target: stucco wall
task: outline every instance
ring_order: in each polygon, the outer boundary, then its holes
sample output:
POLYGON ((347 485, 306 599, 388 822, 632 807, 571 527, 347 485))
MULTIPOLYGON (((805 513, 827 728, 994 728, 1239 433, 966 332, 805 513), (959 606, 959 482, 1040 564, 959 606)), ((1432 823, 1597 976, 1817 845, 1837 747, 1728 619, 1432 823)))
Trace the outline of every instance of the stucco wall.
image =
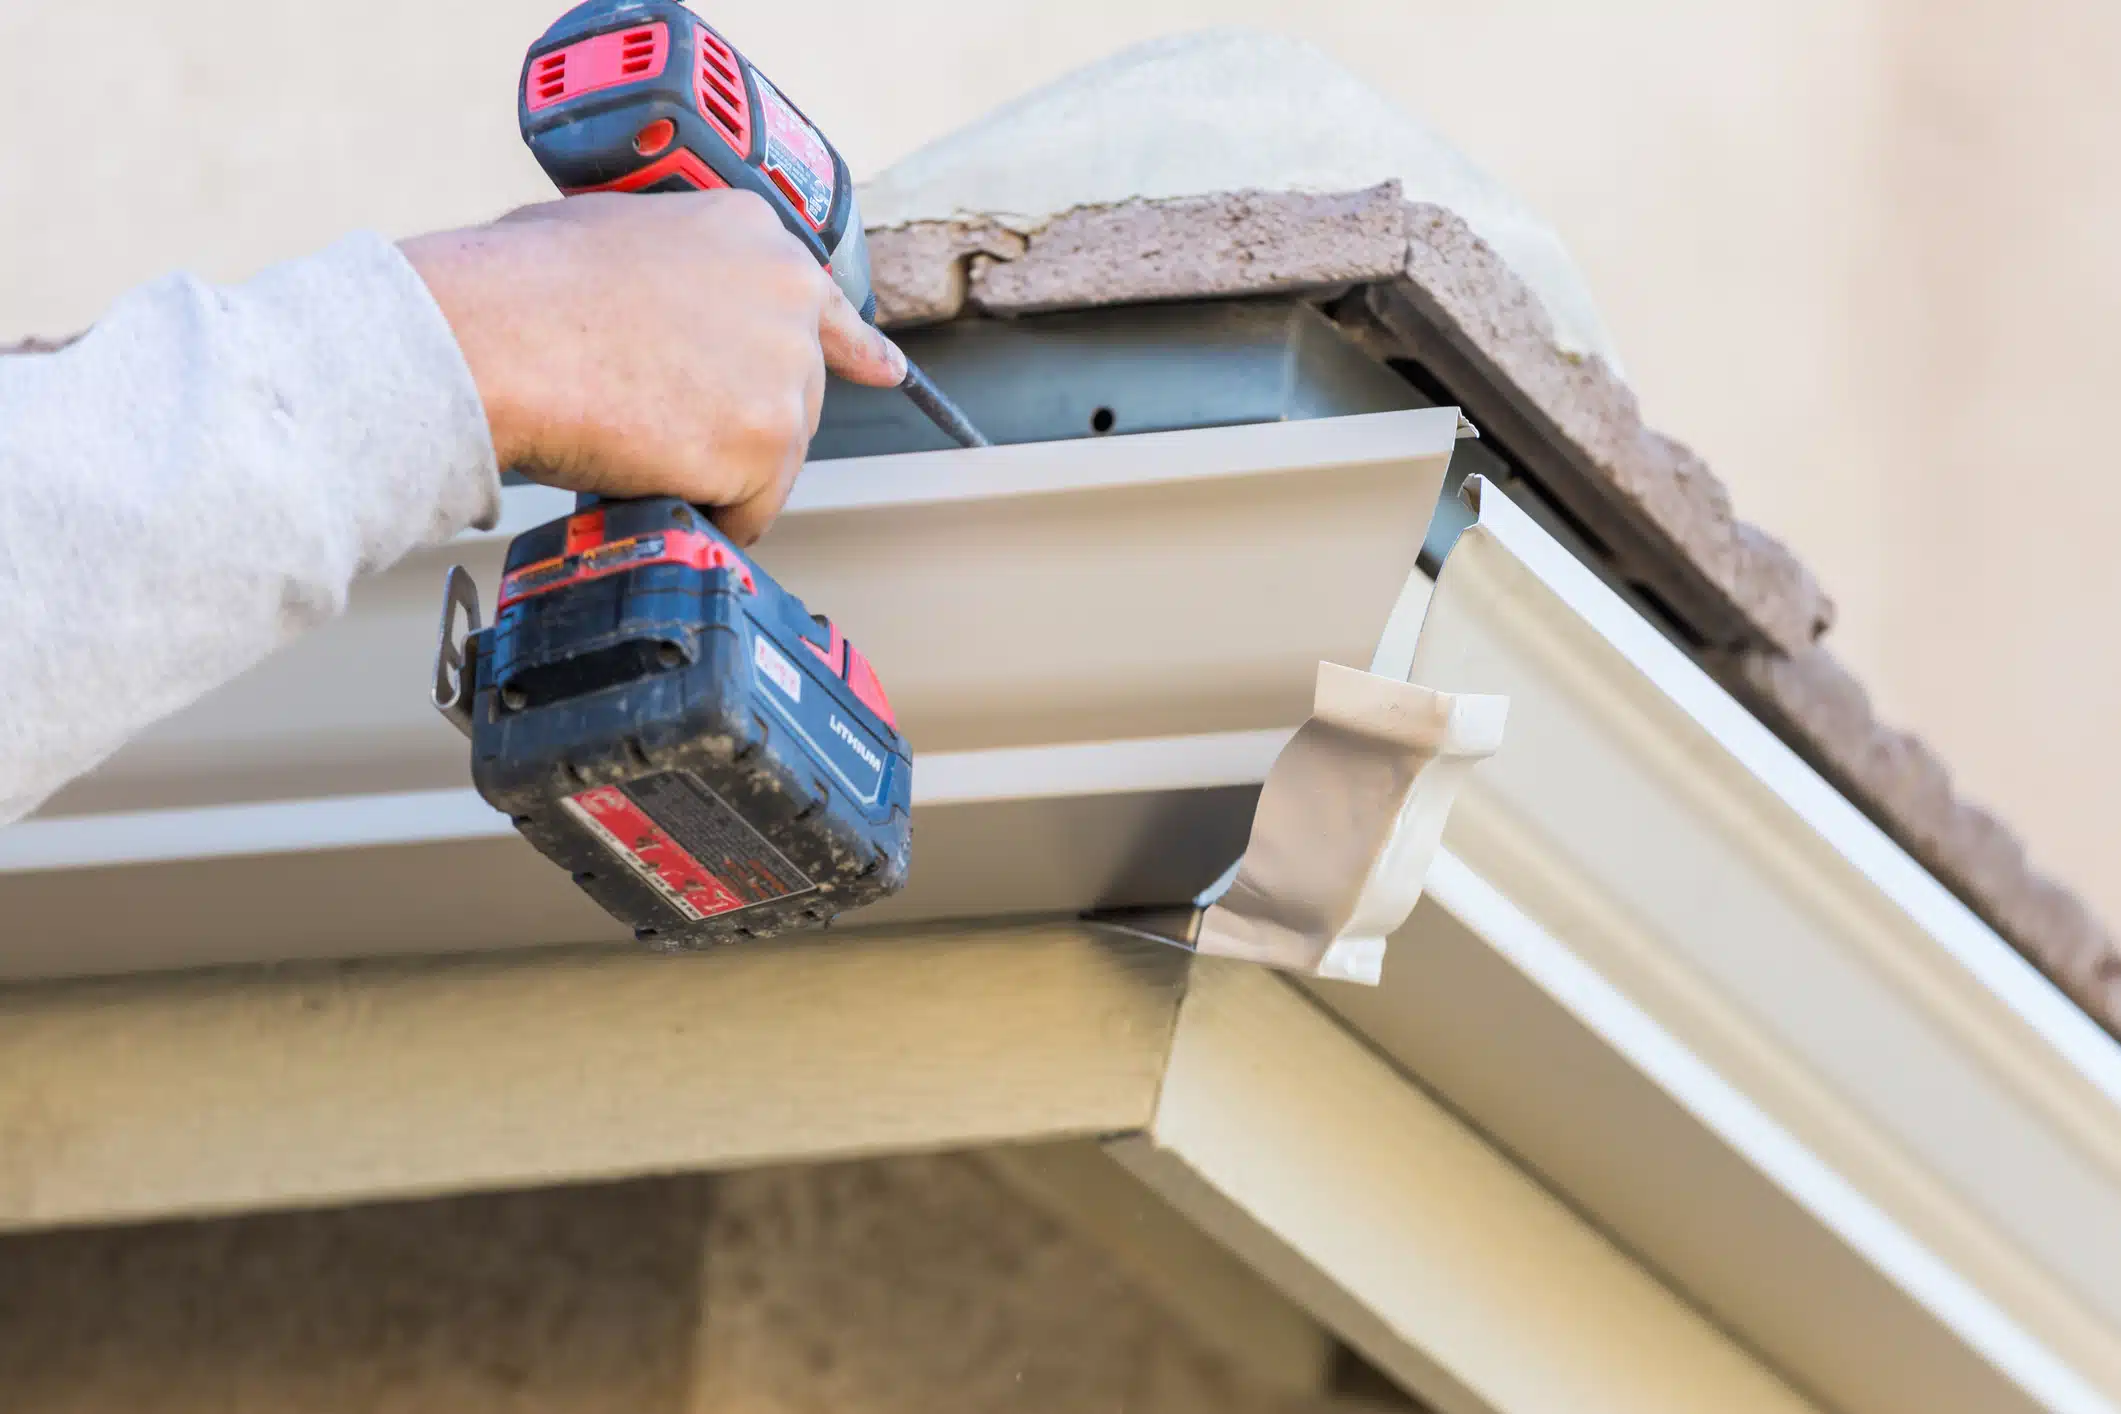
POLYGON ((702 1181, 662 1181, 348 1209, 0 1238, 0 1408, 16 1414, 359 1414, 674 1414, 685 1407, 697 1327, 705 1195, 702 1181))
POLYGON ((2121 873, 2112 864, 2121 835, 2121 633, 2121 485, 2111 427, 2121 357, 2121 8, 2066 0, 1956 7, 1942 25, 1936 8, 1906 0, 1896 7, 1883 92, 1887 107, 1878 165, 1889 250, 1900 253, 1877 282, 1891 312, 1875 326, 1893 378, 1880 416, 1895 440, 1879 463, 1891 509, 1890 533, 1881 538, 1879 616, 1887 628, 1873 664, 1887 707, 1920 722, 1971 787, 2026 831, 2036 852, 2099 904, 2110 925, 2121 921, 2121 873))
POLYGON ((15 1414, 283 1414, 991 1414, 1128 1410, 1156 1414, 1389 1414, 1412 1406, 1385 1387, 1270 1393, 1249 1383, 1136 1286, 1102 1249, 1033 1208, 970 1157, 945 1155, 183 1223, 0 1238, 0 1408, 15 1414))
MULTIPOLYGON (((2100 866, 2121 822, 2121 755, 2105 752, 2103 727, 2121 705, 2121 666, 2102 648, 2121 498, 2102 471, 2114 239, 2121 231, 2121 103, 2112 98, 2121 22, 2091 0, 1925 6, 1913 0, 1622 0, 1592 7, 1565 0, 1342 0, 1082 0, 1066 5, 728 1, 707 10, 789 88, 866 172, 1046 78, 1145 36, 1220 22, 1263 25, 1308 37, 1437 125, 1549 215, 1586 269, 1653 421, 1697 445, 1732 485, 1743 513, 1795 543, 1841 601, 1837 646, 1896 718, 1935 737, 1971 791, 1996 803, 2048 861, 2121 919, 2121 876, 2100 866)), ((544 190, 513 132, 512 86, 523 45, 559 8, 558 0, 378 0, 342 8, 114 0, 98 7, 16 5, 0 13, 0 122, 23 140, 0 163, 0 333, 72 329, 127 284, 177 264, 231 277, 365 223, 396 233, 478 218, 544 190), (71 55, 97 54, 93 97, 71 55)))

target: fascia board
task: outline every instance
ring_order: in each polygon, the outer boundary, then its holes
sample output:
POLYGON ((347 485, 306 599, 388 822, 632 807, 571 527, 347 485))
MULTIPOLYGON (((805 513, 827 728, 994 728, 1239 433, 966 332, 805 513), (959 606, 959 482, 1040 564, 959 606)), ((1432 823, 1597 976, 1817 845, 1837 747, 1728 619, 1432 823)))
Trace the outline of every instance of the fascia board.
POLYGON ((1153 1107, 1185 974, 1183 954, 1062 922, 885 933, 856 949, 813 938, 664 958, 625 948, 591 948, 51 983, 0 990, 0 1133, 7 1134, 0 1231, 311 1206, 1010 1142, 1041 1141, 1138 1128, 1153 1107))
POLYGON ((1801 1382, 1841 1409, 2114 1409, 2121 1391, 2121 1050, 1914 862, 1500 493, 1474 485, 1479 517, 1446 559, 1410 661, 1390 665, 1439 690, 1508 693, 1511 732, 1459 798, 1425 904, 1396 946, 1379 992, 1320 986, 1320 996, 1801 1382), (1455 935, 1507 965, 1451 953, 1455 935), (1477 1009, 1478 1028, 1447 1013, 1477 1009))
MULTIPOLYGON (((26 979, 252 962, 494 950, 626 939, 624 932, 517 838, 510 823, 466 788, 32 820, 0 832, 0 978, 26 979)), ((1064 915, 1191 897, 1242 851, 1256 793, 1291 731, 1272 730, 940 754, 916 758, 916 870, 907 891, 858 915, 862 929, 1017 915, 1064 915)))

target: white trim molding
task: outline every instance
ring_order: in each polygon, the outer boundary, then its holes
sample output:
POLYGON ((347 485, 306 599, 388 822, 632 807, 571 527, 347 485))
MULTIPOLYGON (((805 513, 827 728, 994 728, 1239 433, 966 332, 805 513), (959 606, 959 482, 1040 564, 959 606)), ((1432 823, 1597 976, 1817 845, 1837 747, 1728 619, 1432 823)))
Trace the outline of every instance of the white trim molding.
POLYGON ((1502 495, 1474 482, 1478 519, 1450 553, 1436 584, 1407 670, 1427 687, 1510 695, 1511 733, 1458 799, 1423 904, 1395 942, 1378 991, 1314 984, 1327 1004, 1808 1390, 1841 1410, 2106 1412, 2121 1407, 2121 1050, 1789 750, 1502 495))

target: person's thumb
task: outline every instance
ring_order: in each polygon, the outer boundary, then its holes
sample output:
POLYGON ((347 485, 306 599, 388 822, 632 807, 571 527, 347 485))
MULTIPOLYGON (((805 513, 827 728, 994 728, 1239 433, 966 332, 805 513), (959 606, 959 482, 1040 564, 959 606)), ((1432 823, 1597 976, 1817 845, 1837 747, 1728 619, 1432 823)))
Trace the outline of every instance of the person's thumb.
POLYGON ((822 311, 819 334, 827 370, 850 382, 877 387, 896 387, 905 380, 907 362, 902 351, 883 333, 865 322, 837 285, 832 286, 822 311))

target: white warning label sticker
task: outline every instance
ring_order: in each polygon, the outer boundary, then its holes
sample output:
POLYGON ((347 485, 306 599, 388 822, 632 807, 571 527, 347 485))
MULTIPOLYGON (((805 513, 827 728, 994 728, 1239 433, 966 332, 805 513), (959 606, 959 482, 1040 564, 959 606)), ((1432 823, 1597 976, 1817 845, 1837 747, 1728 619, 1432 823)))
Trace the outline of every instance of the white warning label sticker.
POLYGON ((755 636, 755 664, 760 673, 775 685, 792 701, 801 701, 802 677, 793 664, 763 636, 755 636))

